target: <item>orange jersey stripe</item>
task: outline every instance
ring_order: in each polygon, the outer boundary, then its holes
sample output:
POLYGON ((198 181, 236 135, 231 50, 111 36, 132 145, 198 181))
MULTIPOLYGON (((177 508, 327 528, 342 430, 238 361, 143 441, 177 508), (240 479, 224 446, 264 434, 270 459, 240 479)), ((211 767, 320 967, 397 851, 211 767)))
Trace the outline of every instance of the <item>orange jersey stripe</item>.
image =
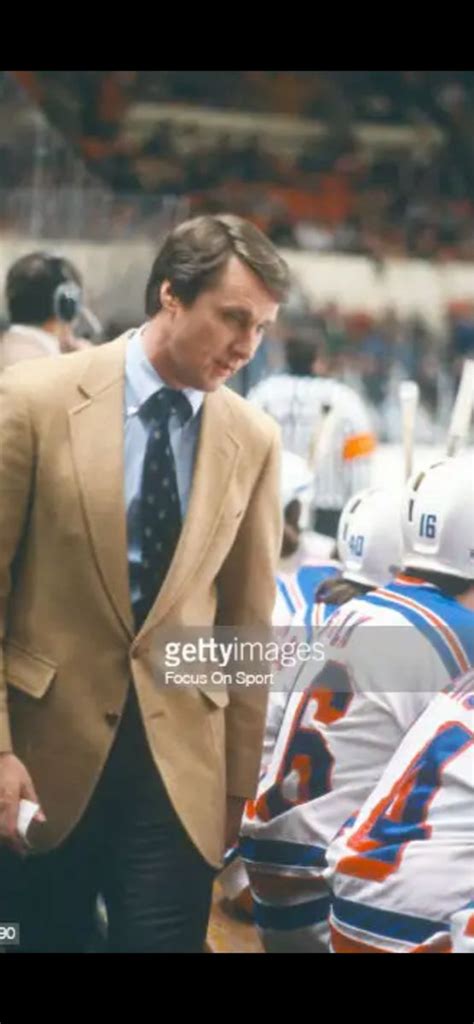
MULTIPOLYGON (((380 948, 359 940, 349 938, 342 934, 331 922, 330 927, 332 948, 335 953, 356 954, 384 954, 391 955, 392 951, 380 948)), ((453 952, 449 935, 440 937, 434 944, 424 943, 415 947, 405 952, 419 954, 444 954, 453 952)))
POLYGON ((430 944, 429 942, 420 944, 411 950, 411 953, 418 954, 445 954, 452 953, 452 943, 449 934, 446 934, 438 937, 435 941, 430 944))
POLYGON ((415 586, 425 585, 426 587, 427 582, 425 579, 407 575, 402 572, 398 572, 394 580, 395 583, 409 584, 415 586))
POLYGON ((357 954, 383 954, 388 951, 358 940, 349 938, 343 934, 330 922, 331 945, 334 953, 357 954))
POLYGON ((346 461, 371 454, 376 447, 377 441, 372 433, 349 436, 345 441, 343 448, 343 459, 346 461))
POLYGON ((380 595, 396 603, 399 603, 413 609, 423 615, 434 626, 435 626, 445 639, 459 665, 462 672, 468 672, 470 665, 463 649, 457 639, 455 634, 437 614, 431 611, 420 603, 400 594, 391 592, 382 587, 378 591, 380 595))

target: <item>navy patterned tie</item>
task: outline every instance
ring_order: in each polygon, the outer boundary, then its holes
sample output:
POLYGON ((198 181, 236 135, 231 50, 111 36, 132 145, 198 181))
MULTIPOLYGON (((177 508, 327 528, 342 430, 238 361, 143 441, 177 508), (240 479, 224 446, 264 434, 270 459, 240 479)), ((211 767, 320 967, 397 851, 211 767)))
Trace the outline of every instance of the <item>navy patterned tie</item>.
POLYGON ((174 411, 183 425, 191 416, 193 411, 190 402, 182 392, 163 387, 149 398, 140 408, 139 415, 150 426, 144 462, 141 492, 141 588, 142 598, 134 608, 136 629, 140 629, 159 591, 169 569, 180 533, 182 522, 174 459, 169 436, 169 418, 174 411))

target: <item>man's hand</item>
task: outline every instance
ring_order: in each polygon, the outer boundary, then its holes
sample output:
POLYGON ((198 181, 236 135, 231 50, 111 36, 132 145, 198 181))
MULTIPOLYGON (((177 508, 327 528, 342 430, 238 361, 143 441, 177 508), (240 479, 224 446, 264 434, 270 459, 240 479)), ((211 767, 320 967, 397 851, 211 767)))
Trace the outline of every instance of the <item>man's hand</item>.
POLYGON ((225 848, 228 849, 236 845, 238 838, 240 825, 246 800, 244 798, 229 796, 227 799, 227 805, 225 841, 225 848))
MULTIPOLYGON (((30 776, 27 770, 20 760, 13 753, 0 753, 0 845, 6 845, 20 855, 24 855, 28 849, 28 844, 18 831, 17 825, 20 800, 25 799, 40 805, 30 776)), ((33 819, 43 823, 46 819, 40 808, 33 819)))

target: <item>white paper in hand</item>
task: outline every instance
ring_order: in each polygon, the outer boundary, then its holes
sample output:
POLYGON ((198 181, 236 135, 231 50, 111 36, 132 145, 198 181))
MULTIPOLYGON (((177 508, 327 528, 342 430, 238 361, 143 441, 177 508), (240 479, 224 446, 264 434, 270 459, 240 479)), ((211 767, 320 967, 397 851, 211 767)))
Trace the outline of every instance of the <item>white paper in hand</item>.
POLYGON ((36 803, 22 798, 19 805, 19 810, 17 822, 17 829, 21 836, 25 839, 29 827, 35 815, 39 809, 39 805, 36 803))

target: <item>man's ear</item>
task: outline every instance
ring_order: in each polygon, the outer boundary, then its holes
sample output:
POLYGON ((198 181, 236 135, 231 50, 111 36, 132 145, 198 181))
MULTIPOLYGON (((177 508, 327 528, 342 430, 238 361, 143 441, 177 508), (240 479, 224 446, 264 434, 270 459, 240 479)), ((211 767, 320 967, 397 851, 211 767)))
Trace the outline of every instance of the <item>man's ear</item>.
POLYGON ((161 308, 170 313, 175 313, 179 305, 179 301, 173 293, 170 282, 168 280, 164 280, 160 287, 160 298, 161 308))

